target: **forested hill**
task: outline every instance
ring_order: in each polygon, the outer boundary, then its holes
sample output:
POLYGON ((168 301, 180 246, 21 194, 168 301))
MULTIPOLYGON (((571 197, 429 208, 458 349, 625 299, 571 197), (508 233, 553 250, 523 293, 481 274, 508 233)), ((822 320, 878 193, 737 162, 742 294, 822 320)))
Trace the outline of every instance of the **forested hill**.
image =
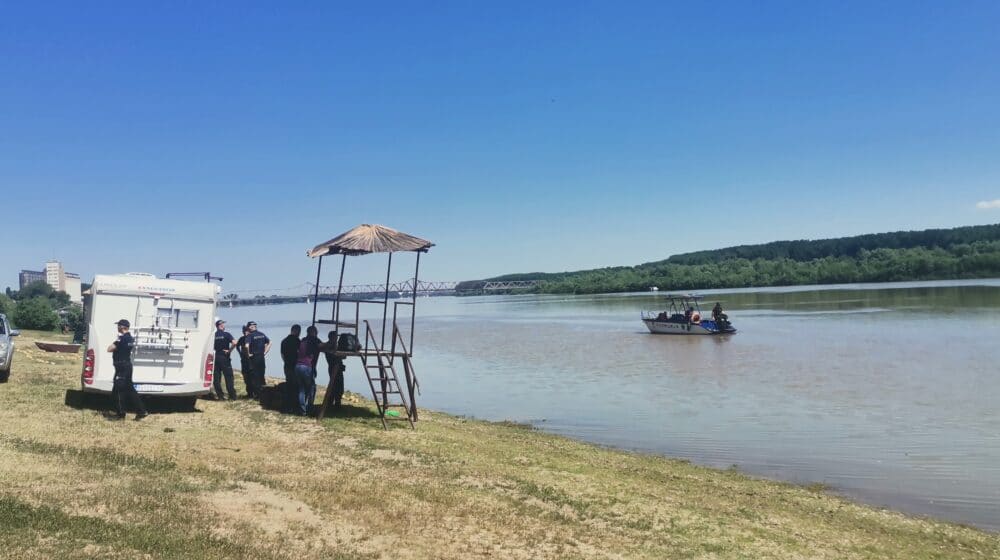
MULTIPOLYGON (((653 286, 667 290, 682 290, 766 286, 1000 277, 1000 224, 991 225, 871 234, 833 239, 781 241, 680 254, 664 260, 628 267, 617 267, 561 273, 529 273, 505 275, 488 280, 540 280, 539 291, 546 293, 603 293, 647 290, 653 286)), ((472 292, 480 288, 485 280, 461 282, 457 288, 459 292, 472 292)))
POLYGON ((971 244, 981 241, 1000 241, 1000 224, 946 229, 931 229, 920 231, 905 231, 816 240, 777 241, 763 244, 739 246, 680 254, 656 263, 647 263, 654 265, 663 262, 685 265, 715 263, 731 259, 776 259, 785 258, 797 261, 807 261, 828 257, 858 257, 862 250, 872 251, 878 249, 940 248, 947 249, 958 245, 971 244))

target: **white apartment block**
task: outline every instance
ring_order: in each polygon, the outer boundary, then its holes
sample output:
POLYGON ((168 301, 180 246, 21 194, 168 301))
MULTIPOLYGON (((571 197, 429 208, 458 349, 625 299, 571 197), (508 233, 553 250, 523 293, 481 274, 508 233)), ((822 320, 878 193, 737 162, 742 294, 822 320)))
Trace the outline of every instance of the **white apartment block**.
POLYGON ((65 272, 62 264, 58 261, 53 260, 45 263, 44 271, 37 271, 22 270, 19 277, 20 288, 23 289, 27 284, 39 280, 43 280, 56 291, 62 291, 69 294, 71 302, 82 303, 82 299, 81 280, 78 274, 65 272))
POLYGON ((45 273, 46 281, 55 291, 65 291, 65 274, 62 266, 59 261, 48 261, 45 265, 45 273))

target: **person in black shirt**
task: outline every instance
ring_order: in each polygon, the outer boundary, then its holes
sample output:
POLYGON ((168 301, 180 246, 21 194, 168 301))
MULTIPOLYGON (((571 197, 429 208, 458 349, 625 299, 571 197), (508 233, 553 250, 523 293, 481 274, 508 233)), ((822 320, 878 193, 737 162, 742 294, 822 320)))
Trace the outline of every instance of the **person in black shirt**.
POLYGON ((249 330, 248 325, 242 326, 242 336, 236 341, 236 348, 240 357, 241 371, 248 397, 254 399, 258 398, 254 385, 253 379, 252 364, 251 360, 248 354, 247 337, 249 330))
POLYGON ((296 324, 291 327, 290 334, 283 339, 280 346, 280 350, 283 363, 283 368, 285 379, 285 391, 283 397, 283 412, 292 412, 295 408, 292 402, 297 401, 298 391, 298 384, 296 380, 295 369, 296 362, 298 358, 298 349, 300 342, 301 325, 296 324))
POLYGON ((225 321, 219 320, 215 323, 217 329, 214 342, 215 357, 214 364, 214 389, 216 398, 220 400, 224 399, 222 389, 222 376, 224 376, 229 400, 236 400, 231 357, 231 352, 236 343, 233 336, 225 330, 225 321))
POLYGON ((325 355, 328 366, 328 373, 333 393, 334 407, 340 407, 344 390, 344 366, 341 358, 336 357, 335 353, 337 349, 338 331, 330 331, 328 334, 328 342, 323 344, 321 348, 325 355))
POLYGON ((132 380, 133 368, 131 356, 135 341, 129 332, 130 324, 128 320, 122 319, 116 323, 119 335, 116 341, 108 347, 108 352, 112 353, 112 359, 115 370, 113 384, 113 397, 116 407, 115 419, 124 419, 126 415, 124 400, 129 400, 137 412, 135 420, 140 420, 149 415, 140 397, 135 388, 132 380))
POLYGON ((720 302, 716 302, 712 310, 712 314, 713 318, 716 322, 723 320, 728 319, 728 315, 724 313, 720 302))
POLYGON ((248 349, 248 356, 251 362, 252 378, 256 398, 260 398, 262 389, 266 383, 266 365, 265 358, 271 347, 271 343, 268 337, 263 333, 257 330, 257 324, 252 321, 247 324, 249 331, 246 341, 248 349))

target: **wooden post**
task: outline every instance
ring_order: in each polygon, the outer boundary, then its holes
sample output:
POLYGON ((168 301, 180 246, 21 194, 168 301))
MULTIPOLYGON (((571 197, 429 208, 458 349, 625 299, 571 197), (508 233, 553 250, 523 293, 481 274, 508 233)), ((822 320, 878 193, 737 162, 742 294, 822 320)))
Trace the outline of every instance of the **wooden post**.
POLYGON ((393 253, 389 252, 388 262, 383 305, 383 316, 381 337, 381 341, 379 349, 380 351, 384 346, 384 339, 386 327, 387 315, 388 297, 391 267, 392 257, 393 253))
POLYGON ((408 350, 408 355, 412 358, 415 321, 415 309, 417 298, 417 288, 419 284, 419 279, 418 281, 421 250, 417 251, 414 281, 414 290, 412 299, 411 314, 411 320, 410 343, 408 350))
POLYGON ((318 299, 319 287, 321 270, 323 258, 322 254, 319 258, 317 270, 316 280, 314 292, 313 305, 312 322, 312 326, 315 326, 316 322, 316 318, 318 299))
POLYGON ((334 312, 333 316, 334 324, 334 330, 339 332, 339 311, 343 282, 344 272, 346 264, 346 259, 347 255, 346 252, 343 256, 338 285, 337 297, 334 306, 334 312))

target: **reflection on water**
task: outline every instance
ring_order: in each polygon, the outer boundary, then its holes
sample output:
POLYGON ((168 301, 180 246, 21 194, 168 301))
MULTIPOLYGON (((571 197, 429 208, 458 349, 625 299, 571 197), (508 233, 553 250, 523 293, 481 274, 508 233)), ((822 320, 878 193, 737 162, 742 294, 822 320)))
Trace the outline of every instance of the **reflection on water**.
MULTIPOLYGON (((842 493, 872 503, 1000 530, 1000 303, 1000 281, 977 281, 703 292, 709 305, 721 301, 740 332, 729 337, 685 337, 648 334, 638 318, 640 309, 663 309, 665 298, 657 294, 590 296, 504 296, 469 298, 422 298, 418 304, 415 363, 423 390, 421 406, 488 419, 529 421, 544 429, 600 443, 665 454, 796 482, 824 482, 842 493)), ((293 321, 307 322, 312 310, 303 304, 223 310, 233 324, 254 318, 277 344, 293 321)), ((348 389, 365 393, 368 389, 357 364, 348 364, 348 389)), ((280 376, 280 363, 272 362, 269 371, 280 376)))

